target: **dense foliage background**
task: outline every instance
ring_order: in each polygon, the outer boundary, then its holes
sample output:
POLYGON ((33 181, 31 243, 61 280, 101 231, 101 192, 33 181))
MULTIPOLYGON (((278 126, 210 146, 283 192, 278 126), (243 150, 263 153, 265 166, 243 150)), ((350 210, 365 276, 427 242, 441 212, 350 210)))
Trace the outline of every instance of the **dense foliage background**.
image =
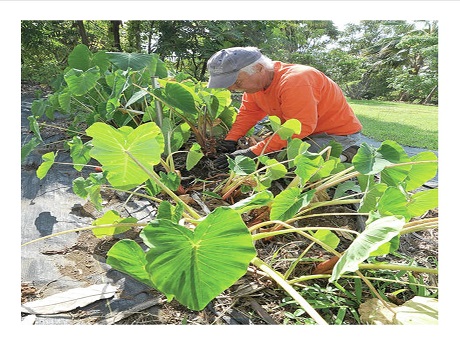
POLYGON ((148 21, 140 20, 118 21, 100 20, 32 21, 22 20, 21 25, 21 79, 26 82, 36 82, 52 86, 54 78, 67 66, 67 57, 77 44, 83 43, 93 51, 113 51, 155 53, 166 63, 169 70, 188 73, 201 82, 207 79, 206 61, 215 52, 223 48, 234 46, 257 46, 265 54, 273 59, 287 62, 307 64, 320 69, 337 82, 350 99, 371 99, 409 102, 423 104, 438 104, 438 21, 400 21, 377 20, 348 24, 341 30, 331 21, 290 21, 284 20, 268 21, 254 20, 250 21, 176 20, 160 20, 148 21))

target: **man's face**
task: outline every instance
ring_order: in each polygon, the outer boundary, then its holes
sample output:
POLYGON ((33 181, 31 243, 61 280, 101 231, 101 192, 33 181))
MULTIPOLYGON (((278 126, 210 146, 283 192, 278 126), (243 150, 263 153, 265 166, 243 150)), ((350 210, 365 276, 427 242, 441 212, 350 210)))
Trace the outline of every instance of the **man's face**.
POLYGON ((239 72, 237 79, 234 84, 233 84, 226 89, 234 92, 238 92, 255 93, 264 89, 262 85, 261 75, 260 70, 250 75, 243 71, 239 72))

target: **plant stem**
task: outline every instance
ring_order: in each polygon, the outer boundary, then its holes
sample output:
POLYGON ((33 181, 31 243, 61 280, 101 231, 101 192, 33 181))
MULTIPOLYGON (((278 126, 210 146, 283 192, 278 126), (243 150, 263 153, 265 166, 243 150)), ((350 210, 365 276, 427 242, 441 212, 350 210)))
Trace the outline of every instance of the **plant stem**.
POLYGON ((148 223, 118 223, 114 224, 107 224, 91 226, 84 227, 63 231, 53 234, 45 236, 39 238, 25 243, 20 246, 24 246, 50 238, 70 233, 82 231, 86 230, 90 230, 98 228, 102 228, 123 227, 129 226, 133 227, 140 226, 140 227, 148 225, 148 223))
POLYGON ((159 175, 155 171, 147 169, 144 165, 133 156, 130 152, 126 150, 125 153, 151 178, 152 178, 157 185, 164 191, 174 200, 178 203, 183 205, 185 210, 187 210, 190 215, 196 219, 200 219, 201 217, 200 215, 181 199, 172 191, 164 184, 162 183, 159 175))
POLYGON ((434 217, 436 218, 429 218, 411 222, 406 224, 403 226, 403 230, 400 231, 400 235, 402 235, 418 231, 420 231, 428 229, 435 227, 436 229, 438 226, 438 217, 434 217))
POLYGON ((292 286, 287 283, 281 275, 270 267, 263 261, 257 257, 256 257, 250 262, 266 273, 286 291, 290 296, 296 300, 299 304, 318 324, 323 325, 328 325, 327 323, 316 311, 292 286))

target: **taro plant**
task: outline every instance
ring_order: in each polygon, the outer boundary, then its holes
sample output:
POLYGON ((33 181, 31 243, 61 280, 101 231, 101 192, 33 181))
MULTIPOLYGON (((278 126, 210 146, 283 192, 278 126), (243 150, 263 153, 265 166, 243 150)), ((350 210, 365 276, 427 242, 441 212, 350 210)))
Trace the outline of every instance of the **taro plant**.
MULTIPOLYGON (((155 201, 159 205, 155 219, 143 223, 134 218, 123 218, 111 209, 89 227, 97 237, 120 233, 134 226, 142 228, 140 235, 143 245, 127 239, 118 242, 108 251, 107 264, 158 290, 193 310, 200 310, 244 275, 250 265, 255 265, 281 286, 317 324, 327 323, 293 286, 312 279, 327 279, 333 284, 350 273, 362 280, 377 297, 382 298, 365 275, 366 270, 395 270, 436 274, 436 269, 386 263, 373 263, 372 258, 398 251, 400 235, 437 226, 437 219, 415 220, 426 211, 437 207, 437 189, 417 191, 437 173, 437 157, 429 151, 410 158, 396 142, 386 141, 377 149, 363 143, 351 164, 344 164, 337 158, 341 148, 333 144, 318 154, 309 152, 307 143, 289 138, 300 129, 295 120, 282 124, 275 118, 270 118, 273 132, 289 140, 288 147, 277 155, 262 155, 256 161, 240 156, 230 162, 230 177, 220 188, 225 198, 239 188, 245 196, 229 206, 221 206, 206 214, 198 211, 178 197, 175 191, 180 184, 180 177, 175 171, 172 157, 185 141, 182 134, 192 130, 198 143, 190 147, 188 168, 199 162, 208 139, 234 116, 227 92, 206 90, 202 85, 182 76, 175 79, 159 78, 160 88, 152 88, 148 81, 163 65, 153 56, 105 53, 92 54, 80 45, 69 59, 70 69, 65 73, 60 90, 45 101, 34 102, 30 125, 37 137, 35 144, 41 140, 37 119, 44 114, 51 116, 54 111, 68 112, 73 108, 75 124, 82 118, 89 119, 87 129, 67 142, 75 168, 79 169, 93 159, 101 166, 102 171, 74 180, 73 191, 80 196, 89 199, 102 211, 101 188, 114 188, 155 201), (277 272, 256 254, 257 242, 266 238, 285 235, 294 232, 311 243, 298 259, 294 260, 286 272, 277 272), (320 207, 356 204, 359 211, 348 214, 368 217, 364 230, 309 226, 308 221, 311 217, 329 215, 315 213, 320 207), (313 246, 319 246, 334 257, 327 270, 310 275, 293 277, 295 269, 313 246), (261 217, 250 223, 243 221, 243 214, 264 210, 261 217), (282 181, 287 186, 275 195, 272 191, 274 181, 282 181), (352 240, 345 251, 338 250, 344 234, 352 240), (160 192, 165 194, 173 203, 157 197, 160 192), (163 115, 161 128, 157 123, 157 115, 163 115), (157 166, 166 167, 166 172, 158 171, 157 166), (161 106, 161 112, 156 112, 155 103, 161 106), (83 142, 83 135, 90 139, 83 142)), ((37 176, 42 179, 55 162, 56 152, 43 154, 43 162, 37 170, 37 176)), ((32 143, 24 151, 34 149, 32 143)))
POLYGON ((165 67, 164 63, 154 54, 122 53, 100 51, 94 54, 83 44, 76 46, 68 58, 68 66, 62 75, 57 78, 54 84, 56 90, 46 98, 35 100, 31 108, 32 114, 29 118, 30 128, 35 136, 22 147, 22 160, 37 146, 44 143, 40 133, 40 127, 54 125, 39 121, 43 116, 53 121, 55 112, 66 115, 72 124, 67 128, 61 128, 72 138, 65 144, 73 148, 71 155, 75 163, 81 166, 89 161, 84 161, 88 156, 83 154, 84 129, 96 122, 104 122, 116 128, 127 126, 134 128, 148 122, 154 122, 160 126, 164 138, 165 146, 161 163, 168 173, 177 173, 174 164, 174 157, 185 145, 193 132, 196 143, 184 150, 187 154, 187 169, 191 169, 204 155, 215 153, 215 135, 220 136, 232 122, 236 114, 236 110, 231 104, 231 96, 228 90, 208 89, 184 73, 177 73, 174 77, 165 67))
MULTIPOLYGON (((437 190, 410 192, 435 175, 437 167, 436 157, 428 152, 409 158, 399 145, 390 141, 384 142, 378 150, 365 144, 360 148, 351 165, 343 165, 335 156, 325 160, 322 155, 309 153, 296 139, 291 141, 287 151, 296 168, 290 186, 275 197, 267 188, 258 191, 230 206, 217 208, 209 214, 202 215, 177 197, 159 177, 153 168, 159 162, 164 143, 163 135, 155 123, 144 124, 135 129, 124 127, 117 129, 102 123, 95 123, 85 131, 92 138, 90 156, 101 163, 104 178, 109 185, 126 190, 135 188, 149 180, 153 181, 175 201, 175 205, 161 200, 156 218, 146 223, 141 223, 132 218, 123 219, 111 213, 96 221, 92 228, 97 236, 118 233, 132 226, 143 227, 140 236, 144 242, 144 248, 132 240, 120 240, 108 252, 107 264, 164 293, 170 299, 175 298, 190 309, 201 310, 213 299, 243 276, 251 263, 268 274, 318 323, 325 324, 324 320, 308 302, 293 288, 292 284, 315 278, 310 276, 289 279, 296 263, 284 275, 277 272, 257 256, 254 242, 270 236, 279 236, 294 232, 338 257, 329 279, 333 283, 346 273, 354 272, 373 290, 372 285, 360 269, 395 269, 394 265, 364 263, 368 258, 393 252, 399 247, 399 236, 408 232, 421 230, 436 224, 437 220, 411 222, 411 219, 437 206, 437 190), (362 233, 348 229, 296 226, 295 222, 309 217, 308 212, 321 206, 356 203, 368 217, 366 228, 362 233), (328 200, 314 198, 323 190, 337 186, 354 178, 361 187, 360 199, 352 196, 328 200), (267 206, 270 211, 267 219, 248 227, 241 214, 267 206), (354 240, 345 252, 335 251, 341 239, 336 235, 341 232, 353 235, 354 240), (259 232, 267 228, 271 232, 259 232)), ((436 273, 436 269, 428 269, 409 266, 397 266, 399 270, 436 273)), ((39 170, 49 169, 51 158, 42 164, 39 170)), ((91 181, 86 188, 91 189, 94 185, 91 181)))

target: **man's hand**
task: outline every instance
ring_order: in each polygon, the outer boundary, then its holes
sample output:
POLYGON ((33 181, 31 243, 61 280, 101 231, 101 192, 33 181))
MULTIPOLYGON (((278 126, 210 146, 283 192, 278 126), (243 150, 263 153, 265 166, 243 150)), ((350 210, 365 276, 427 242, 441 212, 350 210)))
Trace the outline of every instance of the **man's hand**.
POLYGON ((222 153, 229 153, 235 151, 237 146, 237 141, 229 140, 222 140, 217 146, 216 151, 222 153))
POLYGON ((241 155, 251 158, 251 159, 257 157, 257 155, 253 153, 249 148, 246 149, 238 150, 233 152, 229 154, 223 155, 214 160, 213 164, 216 169, 220 169, 222 170, 228 168, 228 158, 230 158, 234 159, 236 156, 241 155))

